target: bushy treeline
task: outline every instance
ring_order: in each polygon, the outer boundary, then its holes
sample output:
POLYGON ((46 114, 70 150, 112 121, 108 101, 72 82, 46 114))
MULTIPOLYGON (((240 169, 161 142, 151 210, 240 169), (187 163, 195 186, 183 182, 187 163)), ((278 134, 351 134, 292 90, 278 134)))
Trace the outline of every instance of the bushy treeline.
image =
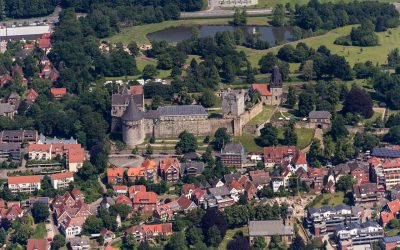
POLYGON ((385 3, 381 3, 377 1, 368 1, 362 2, 356 1, 348 3, 321 3, 317 0, 312 0, 306 5, 296 6, 295 18, 294 23, 302 29, 315 31, 321 29, 328 30, 347 25, 362 23, 363 21, 370 20, 375 26, 375 31, 384 31, 389 28, 398 26, 399 13, 396 10, 392 4, 385 3))
POLYGON ((52 13, 59 2, 59 0, 4 0, 0 0, 0 20, 7 17, 12 18, 26 18, 43 16, 48 15, 52 13))

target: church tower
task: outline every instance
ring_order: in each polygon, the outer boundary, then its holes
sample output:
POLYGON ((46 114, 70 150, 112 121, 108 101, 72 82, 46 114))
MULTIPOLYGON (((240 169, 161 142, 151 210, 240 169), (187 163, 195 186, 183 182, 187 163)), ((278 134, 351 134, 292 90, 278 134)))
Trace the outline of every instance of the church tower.
POLYGON ((282 100, 283 89, 283 85, 282 76, 281 74, 278 66, 274 66, 271 76, 270 87, 269 85, 272 96, 272 100, 271 104, 274 105, 280 105, 282 100))
POLYGON ((124 112, 121 118, 122 122, 122 132, 123 140, 129 147, 133 147, 140 144, 144 142, 145 137, 144 124, 144 115, 139 109, 134 101, 133 96, 131 96, 130 101, 128 106, 124 112))

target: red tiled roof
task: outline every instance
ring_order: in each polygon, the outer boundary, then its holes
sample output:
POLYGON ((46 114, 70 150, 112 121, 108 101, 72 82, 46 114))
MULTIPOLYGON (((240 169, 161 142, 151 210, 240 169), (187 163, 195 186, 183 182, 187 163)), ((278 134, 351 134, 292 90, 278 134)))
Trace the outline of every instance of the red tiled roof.
POLYGON ((238 181, 234 180, 233 180, 230 185, 231 188, 234 188, 239 191, 244 189, 244 188, 238 181))
POLYGON ((71 192, 72 196, 76 199, 78 197, 82 195, 82 192, 77 188, 73 188, 73 190, 71 192))
POLYGON ((63 224, 65 229, 66 228, 67 228, 71 226, 75 226, 82 227, 86 220, 86 217, 81 216, 79 217, 74 217, 72 218, 68 216, 66 218, 66 222, 63 224))
POLYGON ((51 88, 51 94, 54 96, 63 96, 67 93, 67 89, 65 88, 51 88))
POLYGON ((199 188, 198 188, 194 190, 193 194, 196 198, 200 198, 206 194, 206 191, 199 188))
POLYGON ((51 46, 51 40, 48 38, 39 38, 38 41, 38 47, 42 49, 49 49, 51 46))
POLYGON ((36 175, 34 176, 9 176, 8 179, 8 184, 15 184, 32 183, 40 183, 41 179, 40 176, 36 175))
POLYGON ((308 164, 307 163, 307 161, 305 153, 301 152, 303 151, 298 150, 296 154, 295 164, 298 165, 308 164))
POLYGON ((264 147, 264 158, 266 159, 270 158, 281 159, 285 157, 285 155, 289 154, 290 151, 290 154, 294 154, 295 152, 295 146, 272 146, 270 147, 264 147))
POLYGON ((182 189, 182 194, 189 194, 190 190, 195 190, 195 185, 193 184, 185 184, 183 185, 181 191, 182 189))
POLYGON ((158 195, 156 193, 152 192, 138 192, 133 199, 133 203, 157 203, 158 201, 158 195))
POLYGON ((51 151, 52 145, 48 144, 29 144, 28 147, 28 152, 38 152, 36 151, 42 152, 44 151, 49 152, 51 151))
POLYGON ((34 89, 29 89, 29 90, 26 95, 26 99, 33 99, 33 100, 37 98, 39 95, 34 89))
POLYGON ((394 200, 392 201, 391 201, 387 204, 389 208, 392 213, 398 213, 400 210, 400 201, 398 200, 394 200))
POLYGON ((115 185, 117 186, 113 186, 113 190, 116 191, 127 191, 128 189, 128 187, 124 185, 115 185))
POLYGON ((115 204, 125 204, 129 206, 132 206, 132 202, 131 201, 128 197, 124 195, 120 195, 115 201, 115 204))
POLYGON ((139 167, 135 168, 129 168, 127 171, 127 176, 129 177, 133 177, 144 176, 145 174, 146 169, 142 167, 139 167))
POLYGON ((0 199, 0 208, 4 208, 5 206, 5 202, 1 197, 0 199))
POLYGON ((130 89, 130 93, 133 95, 138 94, 136 95, 143 94, 143 87, 140 85, 134 85, 136 86, 131 86, 130 89))
POLYGON ((64 143, 63 148, 68 154, 68 163, 83 163, 83 162, 85 159, 85 152, 81 145, 79 144, 65 144, 64 143))
POLYGON ((152 160, 147 159, 141 164, 141 168, 142 167, 146 169, 155 169, 157 166, 156 162, 152 160))
POLYGON ((173 166, 179 170, 180 163, 179 162, 177 158, 162 158, 164 159, 160 159, 160 169, 163 171, 167 171, 169 167, 173 166))
POLYGON ((11 202, 7 202, 7 207, 10 208, 14 206, 20 207, 20 202, 16 201, 12 202, 11 200, 11 202))
POLYGON ((134 186, 130 186, 129 189, 129 193, 130 195, 134 195, 137 192, 146 192, 146 186, 142 185, 132 185, 134 186))
POLYGON ((27 246, 27 250, 48 250, 48 241, 44 239, 28 239, 27 246))
POLYGON ((50 178, 56 180, 68 178, 72 178, 73 177, 73 173, 69 172, 65 172, 63 173, 59 173, 50 175, 50 178))
POLYGON ((272 95, 269 89, 269 86, 266 84, 252 84, 252 89, 257 90, 261 96, 270 96, 272 95))
POLYGON ((105 247, 104 250, 120 250, 117 248, 115 248, 109 245, 105 247))
POLYGON ((184 196, 181 196, 177 201, 177 202, 182 209, 186 209, 190 207, 189 206, 193 203, 191 200, 184 196))
POLYGON ((155 233, 162 234, 171 234, 172 232, 172 223, 167 223, 163 224, 159 224, 147 225, 142 225, 142 229, 146 232, 150 231, 155 233))
POLYGON ((125 170, 121 167, 115 167, 113 168, 108 168, 107 171, 107 176, 110 177, 123 177, 124 171, 125 170))
POLYGON ((381 212, 381 220, 383 224, 385 224, 389 222, 391 220, 395 218, 394 214, 389 212, 381 212))

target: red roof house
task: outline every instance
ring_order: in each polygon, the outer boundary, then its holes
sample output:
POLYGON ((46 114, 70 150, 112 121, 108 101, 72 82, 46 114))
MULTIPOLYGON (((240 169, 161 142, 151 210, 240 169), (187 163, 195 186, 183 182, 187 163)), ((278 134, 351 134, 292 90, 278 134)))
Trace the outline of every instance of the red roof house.
POLYGON ((157 209, 158 203, 158 196, 156 193, 152 192, 137 192, 133 199, 133 210, 138 211, 144 213, 153 213, 153 211, 157 209))
POLYGON ((52 95, 54 99, 60 99, 66 95, 67 91, 67 89, 65 88, 51 88, 51 90, 50 90, 52 95))
POLYGON ((33 89, 29 89, 26 95, 25 99, 28 101, 33 102, 31 103, 35 102, 36 98, 40 95, 33 89))

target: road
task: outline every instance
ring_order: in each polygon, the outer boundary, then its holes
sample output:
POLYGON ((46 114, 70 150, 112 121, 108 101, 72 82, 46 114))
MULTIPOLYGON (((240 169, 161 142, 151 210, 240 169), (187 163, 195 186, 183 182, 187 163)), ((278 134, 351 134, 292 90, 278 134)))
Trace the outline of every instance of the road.
POLYGON ((46 20, 46 22, 50 24, 55 23, 57 23, 59 19, 59 13, 61 12, 62 8, 60 7, 56 7, 54 12, 50 15, 42 17, 33 18, 25 19, 13 19, 8 21, 4 21, 0 22, 1 25, 4 26, 9 26, 13 25, 30 23, 43 22, 46 20))

